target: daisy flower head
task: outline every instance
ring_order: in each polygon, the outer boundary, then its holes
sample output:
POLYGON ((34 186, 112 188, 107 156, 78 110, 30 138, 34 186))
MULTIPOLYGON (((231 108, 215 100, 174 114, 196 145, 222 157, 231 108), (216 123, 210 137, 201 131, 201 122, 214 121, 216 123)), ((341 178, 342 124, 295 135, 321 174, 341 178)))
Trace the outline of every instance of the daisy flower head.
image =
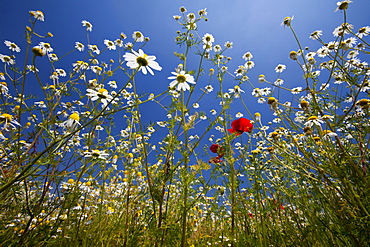
POLYGON ((116 46, 114 42, 107 39, 106 40, 105 38, 104 43, 107 47, 109 50, 116 50, 116 46))
POLYGON ((9 65, 14 65, 15 63, 14 59, 11 58, 11 56, 0 54, 0 60, 4 63, 8 64, 9 65))
POLYGON ((188 13, 187 16, 188 22, 192 23, 196 21, 195 20, 196 18, 194 13, 188 13))
POLYGON ((297 59, 299 55, 296 51, 291 51, 289 55, 289 57, 293 60, 297 60, 297 59))
POLYGON ((276 73, 282 73, 286 68, 286 66, 282 64, 278 64, 276 68, 275 69, 276 73))
POLYGON ((224 45, 227 49, 231 49, 233 46, 233 42, 227 41, 226 41, 224 45))
POLYGON ((89 21, 84 20, 80 23, 82 23, 82 25, 86 27, 86 31, 90 31, 91 33, 93 26, 89 21))
POLYGON ((368 26, 364 26, 366 27, 361 27, 358 31, 356 35, 360 38, 363 38, 361 37, 366 36, 370 34, 370 27, 368 26))
POLYGON ((79 42, 75 42, 75 47, 79 52, 80 50, 80 52, 84 50, 84 45, 83 44, 79 42))
POLYGON ((200 16, 206 16, 207 14, 207 8, 205 8, 200 10, 199 9, 198 14, 200 16))
POLYGON ((222 47, 218 44, 213 47, 214 52, 218 53, 219 52, 222 50, 222 47))
POLYGON ((321 126, 322 122, 323 123, 325 122, 318 117, 316 116, 311 116, 309 117, 308 117, 307 121, 304 125, 308 127, 312 127, 314 125, 321 126))
POLYGON ((294 18, 294 16, 290 17, 285 17, 282 23, 281 24, 282 26, 283 24, 285 29, 285 26, 286 26, 290 27, 291 23, 294 18))
POLYGON ((101 159, 106 160, 109 155, 109 154, 104 151, 97 150, 94 150, 90 151, 85 151, 84 153, 84 157, 90 157, 96 159, 101 159))
POLYGON ((294 87, 296 88, 292 88, 291 91, 292 94, 298 94, 303 90, 302 87, 294 87))
POLYGON ((64 127, 68 129, 69 130, 75 130, 78 126, 82 126, 81 125, 79 121, 80 121, 80 117, 78 113, 79 112, 75 112, 71 114, 66 121, 62 123, 62 127, 64 127))
POLYGON ((239 68, 234 72, 235 74, 235 76, 242 76, 246 70, 244 66, 241 65, 237 67, 239 68))
POLYGON ((252 59, 253 57, 253 55, 249 52, 245 53, 242 57, 244 60, 248 61, 252 59))
POLYGON ((317 30, 315 31, 312 33, 311 33, 309 38, 314 39, 312 40, 316 40, 320 38, 320 37, 323 33, 323 31, 321 30, 317 30))
POLYGON ((19 52, 21 51, 20 47, 13 42, 7 40, 3 42, 5 43, 4 44, 12 51, 19 52))
POLYGON ((121 32, 120 35, 121 40, 122 39, 126 39, 127 37, 127 35, 125 33, 121 32))
POLYGON ((322 58, 326 57, 329 53, 329 49, 325 46, 322 47, 317 50, 317 53, 318 57, 322 58))
POLYGON ((354 26, 352 24, 346 23, 345 23, 341 24, 341 25, 334 29, 333 34, 336 37, 340 36, 344 36, 344 34, 348 34, 353 30, 354 26))
POLYGON ((0 115, 0 123, 1 123, 5 124, 3 125, 3 129, 8 129, 9 125, 10 126, 14 129, 17 127, 15 126, 21 126, 15 119, 11 114, 4 113, 0 115))
POLYGON ((89 50, 90 50, 98 55, 100 54, 100 51, 97 45, 88 45, 89 50))
POLYGON ((174 80, 170 83, 170 87, 173 88, 177 86, 177 89, 178 91, 183 90, 183 91, 190 90, 190 87, 188 83, 195 84, 197 83, 194 81, 194 77, 189 74, 186 74, 185 71, 180 71, 179 73, 175 72, 171 72, 174 76, 167 77, 169 78, 167 79, 174 80))
POLYGON ((39 46, 43 51, 45 53, 49 53, 53 51, 53 49, 50 44, 50 43, 41 42, 40 41, 39 46))
POLYGON ((132 35, 132 39, 133 37, 134 41, 139 42, 143 42, 145 39, 144 35, 139 31, 135 31, 132 35))
POLYGON ((86 95, 91 98, 91 101, 95 101, 99 99, 103 105, 104 108, 109 102, 113 100, 113 97, 110 95, 109 94, 107 90, 103 88, 102 88, 97 91, 92 89, 87 89, 87 93, 88 92, 86 95))
POLYGON ((0 82, 0 92, 3 94, 7 94, 9 90, 8 89, 7 83, 5 82, 0 82))
POLYGON ((53 61, 57 61, 58 59, 57 55, 54 53, 50 53, 52 54, 48 54, 49 59, 53 61))
POLYGON ((203 36, 202 40, 204 44, 207 44, 212 46, 212 44, 214 41, 215 40, 212 34, 207 33, 203 36))
POLYGON ((212 92, 213 90, 213 89, 212 85, 207 85, 205 88, 208 93, 212 92))
POLYGON ((244 65, 245 68, 248 69, 252 69, 254 67, 255 63, 254 62, 249 60, 250 61, 247 61, 244 65))
POLYGON ((274 85, 279 86, 283 84, 284 82, 284 80, 280 78, 278 78, 274 83, 274 85))
POLYGON ((38 10, 34 11, 29 11, 29 12, 31 15, 32 16, 37 20, 42 21, 44 21, 44 15, 42 11, 38 10))
POLYGON ((55 70, 59 76, 65 77, 67 74, 64 69, 55 69, 55 70))
POLYGON ((258 79, 260 83, 267 81, 266 80, 265 75, 261 74, 262 75, 259 75, 258 79))
POLYGON ((352 3, 352 1, 348 0, 343 1, 337 2, 337 6, 338 6, 335 11, 335 12, 339 10, 346 10, 348 7, 349 3, 352 3))
POLYGON ((187 10, 184 6, 183 6, 181 6, 179 10, 181 10, 179 11, 183 13, 188 11, 187 10))
POLYGON ((151 55, 150 56, 146 54, 140 49, 136 53, 133 49, 131 54, 127 52, 123 56, 127 62, 127 66, 133 69, 139 68, 139 71, 142 71, 145 76, 149 70, 150 75, 154 75, 154 72, 151 70, 154 69, 160 71, 162 70, 162 67, 155 61, 156 57, 151 55))
POLYGON ((121 39, 117 39, 114 41, 115 45, 116 45, 120 47, 123 47, 124 45, 123 41, 121 39))

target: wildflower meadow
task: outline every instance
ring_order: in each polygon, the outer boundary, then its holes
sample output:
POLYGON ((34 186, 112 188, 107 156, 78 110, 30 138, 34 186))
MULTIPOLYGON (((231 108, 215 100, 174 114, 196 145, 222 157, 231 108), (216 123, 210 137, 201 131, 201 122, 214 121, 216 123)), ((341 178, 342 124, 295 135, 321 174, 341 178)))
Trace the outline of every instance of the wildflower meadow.
POLYGON ((295 39, 296 45, 275 68, 276 78, 270 78, 261 71, 258 77, 249 76, 255 65, 253 53, 248 51, 231 58, 229 53, 236 41, 218 44, 217 38, 207 31, 208 9, 195 10, 180 6, 172 21, 178 23, 178 30, 173 30, 175 43, 180 48, 172 54, 178 59, 166 81, 156 81, 157 74, 162 72, 165 64, 156 55, 156 50, 147 46, 152 40, 140 31, 118 33, 115 39, 94 36, 94 23, 81 19, 80 27, 87 39, 74 42, 66 54, 58 54, 53 44, 53 30, 40 34, 38 26, 47 21, 48 14, 36 9, 29 11, 29 22, 24 24, 24 41, 9 40, 3 35, 0 53, 0 246, 268 246, 370 246, 370 181, 369 177, 370 89, 369 42, 370 26, 358 26, 346 17, 353 1, 345 0, 328 10, 344 18, 332 29, 333 33, 324 36, 322 29, 305 34, 316 42, 318 48, 311 49, 301 42, 294 28, 295 16, 285 17, 279 26, 291 34, 287 39, 295 39), (294 87, 282 78, 288 60, 294 62, 301 79, 294 87), (146 81, 155 82, 157 92, 144 91, 146 81), (240 65, 234 68, 228 65, 232 59, 240 61, 240 65), (145 114, 149 111, 158 118, 153 120, 145 114), (237 103, 239 107, 236 116, 233 108, 237 103), (213 107, 206 110, 205 105, 213 107))

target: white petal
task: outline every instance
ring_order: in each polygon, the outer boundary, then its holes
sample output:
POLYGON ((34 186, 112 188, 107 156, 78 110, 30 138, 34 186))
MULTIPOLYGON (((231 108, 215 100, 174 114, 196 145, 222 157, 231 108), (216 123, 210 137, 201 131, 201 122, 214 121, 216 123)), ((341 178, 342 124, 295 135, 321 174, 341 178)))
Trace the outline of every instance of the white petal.
POLYGON ((149 64, 150 67, 156 70, 161 71, 162 69, 161 65, 160 67, 159 64, 157 62, 153 61, 152 60, 149 64))
POLYGON ((151 75, 155 75, 154 74, 152 70, 149 66, 144 67, 148 70, 151 75))
POLYGON ((175 87, 177 83, 177 80, 175 80, 170 83, 170 87, 175 87))
POLYGON ((146 66, 142 66, 141 68, 140 66, 140 70, 144 73, 142 74, 145 74, 146 76, 147 72, 146 66))

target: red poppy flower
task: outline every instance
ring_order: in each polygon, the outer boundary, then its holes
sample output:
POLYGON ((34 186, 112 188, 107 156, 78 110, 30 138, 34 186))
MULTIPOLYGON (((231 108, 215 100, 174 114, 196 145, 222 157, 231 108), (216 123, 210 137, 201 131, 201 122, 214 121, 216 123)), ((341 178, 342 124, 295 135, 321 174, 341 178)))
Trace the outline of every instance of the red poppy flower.
POLYGON ((224 155, 224 151, 223 147, 217 144, 212 144, 210 147, 210 151, 213 153, 217 153, 219 158, 223 157, 224 155))
POLYGON ((212 144, 210 147, 210 151, 214 153, 218 153, 217 152, 220 147, 218 144, 212 144))
POLYGON ((227 130, 231 133, 235 133, 236 135, 240 135, 244 132, 249 132, 253 129, 253 125, 250 120, 249 120, 245 118, 241 118, 234 120, 231 125, 232 128, 227 130))

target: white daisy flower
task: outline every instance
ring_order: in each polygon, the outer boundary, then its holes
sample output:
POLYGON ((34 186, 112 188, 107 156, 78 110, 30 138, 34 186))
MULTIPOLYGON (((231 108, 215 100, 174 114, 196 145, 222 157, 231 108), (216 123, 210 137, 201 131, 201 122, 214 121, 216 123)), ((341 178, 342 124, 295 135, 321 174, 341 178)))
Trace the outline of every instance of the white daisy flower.
POLYGON ((253 55, 249 52, 245 53, 242 57, 244 60, 248 61, 252 59, 253 57, 253 55))
POLYGON ((289 27, 290 26, 292 21, 294 18, 294 16, 290 17, 285 17, 282 23, 280 24, 285 26, 284 27, 284 29, 286 25, 287 26, 289 27))
POLYGON ((83 20, 82 23, 82 25, 86 27, 86 30, 91 32, 93 27, 93 25, 89 22, 85 20, 83 20))
POLYGON ((30 14, 36 19, 42 21, 44 21, 44 15, 42 11, 38 10, 34 11, 29 11, 30 14))
POLYGON ((309 38, 314 39, 312 40, 316 40, 320 38, 320 37, 323 33, 323 31, 321 30, 318 30, 314 31, 314 32, 310 34, 309 38))
POLYGON ((67 129, 72 131, 76 129, 79 126, 81 126, 80 121, 79 123, 80 117, 78 113, 79 112, 73 112, 68 118, 68 119, 61 124, 63 126, 61 127, 67 128, 67 129))
POLYGON ((109 50, 116 50, 116 46, 114 42, 107 39, 106 40, 105 38, 104 43, 107 47, 109 50))
POLYGON ((16 127, 16 126, 20 127, 21 125, 16 121, 12 115, 5 113, 4 113, 0 115, 0 123, 4 123, 3 129, 7 129, 10 125, 14 130, 16 127))
POLYGON ((7 40, 3 42, 5 43, 4 44, 11 50, 16 52, 20 52, 21 51, 20 47, 13 42, 7 40))
POLYGON ((207 44, 212 46, 212 44, 214 41, 215 40, 212 34, 207 33, 203 36, 202 40, 204 44, 207 44))
POLYGON ((366 27, 361 27, 358 31, 356 35, 360 38, 363 38, 361 37, 366 36, 370 34, 370 27, 368 26, 364 26, 366 27))
POLYGON ((133 49, 131 53, 127 53, 123 56, 127 62, 127 66, 133 69, 139 68, 139 71, 142 71, 145 75, 149 71, 150 74, 154 75, 153 71, 151 70, 154 69, 160 71, 162 70, 162 67, 155 61, 156 57, 154 56, 149 56, 146 54, 140 49, 136 53, 133 49))
POLYGON ((88 45, 88 48, 98 55, 100 54, 100 51, 97 45, 88 45))
POLYGON ((92 89, 87 89, 87 93, 88 92, 86 95, 91 98, 92 101, 96 101, 96 100, 100 99, 100 100, 103 105, 104 108, 113 98, 108 92, 106 89, 102 88, 97 91, 96 91, 92 89))
POLYGON ((307 120, 307 122, 303 125, 310 127, 312 127, 314 125, 321 126, 322 122, 323 123, 325 122, 318 117, 316 116, 310 116, 307 120))
POLYGON ((227 42, 226 41, 224 45, 227 49, 231 49, 233 46, 233 42, 228 41, 227 42))
POLYGON ((282 73, 286 68, 286 66, 282 64, 278 64, 275 69, 276 73, 282 73))
POLYGON ((255 65, 253 61, 248 60, 244 65, 244 67, 248 69, 252 69, 254 66, 255 65))
POLYGON ((144 35, 139 31, 135 31, 132 35, 132 39, 133 37, 134 41, 139 42, 143 42, 145 39, 144 35))
POLYGON ((213 91, 213 87, 210 85, 208 85, 204 88, 208 91, 206 92, 212 92, 213 91))
POLYGON ((79 42, 75 42, 75 48, 80 51, 83 51, 84 49, 84 45, 83 44, 79 42))
POLYGON ((44 53, 48 52, 48 53, 53 51, 53 49, 50 44, 50 43, 41 42, 40 41, 39 46, 44 52, 44 53))
POLYGON ((14 58, 13 60, 10 56, 6 55, 0 54, 0 59, 3 63, 7 63, 9 65, 14 65, 15 63, 14 58))
POLYGON ((194 77, 188 74, 185 74, 185 71, 180 71, 179 73, 175 72, 170 72, 175 76, 171 76, 166 79, 174 80, 170 83, 170 87, 174 88, 177 84, 177 89, 178 91, 183 90, 183 91, 190 90, 190 87, 188 83, 187 82, 194 84, 196 84, 195 80, 194 82, 194 77))
POLYGON ((90 151, 85 151, 84 154, 85 157, 91 157, 95 159, 102 159, 106 160, 109 155, 109 154, 104 151, 97 150, 94 150, 90 151))
POLYGON ((298 94, 303 90, 302 87, 294 87, 296 88, 292 88, 291 91, 292 94, 298 94))

